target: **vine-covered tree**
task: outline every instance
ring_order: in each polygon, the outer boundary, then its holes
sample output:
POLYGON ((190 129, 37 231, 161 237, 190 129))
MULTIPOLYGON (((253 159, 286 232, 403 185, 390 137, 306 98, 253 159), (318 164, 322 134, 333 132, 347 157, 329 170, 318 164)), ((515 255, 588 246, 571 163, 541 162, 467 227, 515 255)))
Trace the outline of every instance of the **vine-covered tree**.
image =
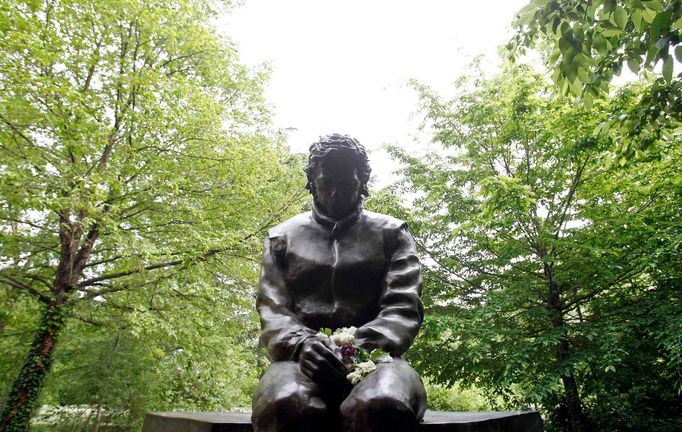
POLYGON ((680 426, 680 370, 679 341, 682 336, 682 306, 680 302, 680 260, 676 256, 682 243, 680 190, 679 141, 626 168, 606 169, 609 142, 594 139, 592 129, 614 111, 638 102, 639 88, 626 90, 608 104, 600 100, 590 111, 553 94, 540 76, 520 66, 490 79, 460 80, 461 93, 451 101, 443 101, 426 87, 419 85, 426 121, 444 150, 421 159, 395 148, 392 153, 405 164, 401 196, 414 196, 410 225, 427 263, 425 287, 426 320, 412 356, 419 370, 438 382, 474 384, 518 406, 535 404, 547 414, 549 430, 672 430, 680 426))
MULTIPOLYGON (((268 130, 268 115, 262 99, 262 74, 251 72, 240 64, 232 44, 216 36, 209 23, 222 4, 209 1, 179 0, 97 2, 74 0, 6 1, 0 9, 0 293, 8 309, 19 299, 32 299, 22 311, 40 311, 39 327, 3 405, 0 431, 26 431, 61 333, 71 318, 96 325, 124 327, 133 321, 145 321, 148 312, 171 313, 178 299, 197 299, 186 312, 185 325, 202 304, 217 306, 203 317, 222 312, 216 323, 243 320, 243 308, 233 306, 250 293, 247 275, 257 265, 249 260, 257 252, 263 230, 300 198, 291 184, 299 179, 298 162, 290 159, 268 130)), ((168 332, 193 330, 167 328, 168 332)))

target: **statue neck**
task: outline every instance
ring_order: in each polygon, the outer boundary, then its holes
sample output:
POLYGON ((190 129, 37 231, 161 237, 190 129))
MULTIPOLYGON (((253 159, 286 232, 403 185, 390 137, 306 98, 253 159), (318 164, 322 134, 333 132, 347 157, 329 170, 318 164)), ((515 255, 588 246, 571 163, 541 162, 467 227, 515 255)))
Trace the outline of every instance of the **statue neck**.
POLYGON ((313 198, 312 203, 312 212, 314 220, 318 223, 324 226, 332 228, 332 235, 334 235, 344 231, 357 222, 362 212, 362 198, 359 198, 355 209, 348 214, 341 218, 337 219, 327 214, 317 200, 313 198))

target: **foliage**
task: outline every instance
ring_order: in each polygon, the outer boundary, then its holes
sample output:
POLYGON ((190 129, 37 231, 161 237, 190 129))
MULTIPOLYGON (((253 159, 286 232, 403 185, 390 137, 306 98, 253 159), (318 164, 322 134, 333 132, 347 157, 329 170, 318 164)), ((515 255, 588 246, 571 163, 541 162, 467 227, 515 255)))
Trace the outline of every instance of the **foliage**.
POLYGON ((579 96, 589 110, 594 100, 609 92, 609 84, 625 65, 635 74, 642 72, 652 78, 636 104, 625 111, 615 113, 609 121, 617 131, 613 136, 618 143, 616 150, 620 160, 630 159, 652 146, 663 145, 673 139, 670 134, 682 126, 682 74, 673 73, 682 61, 682 1, 641 0, 601 0, 586 2, 578 0, 531 0, 518 14, 514 22, 517 33, 508 46, 511 52, 522 53, 525 47, 539 46, 546 55, 545 62, 553 74, 553 80, 562 93, 579 96))
POLYGON ((256 322, 251 306, 262 238, 267 227, 296 209, 303 195, 300 161, 288 155, 270 129, 262 95, 263 72, 252 72, 240 65, 233 45, 217 36, 209 23, 222 4, 198 0, 97 2, 48 0, 33 2, 9 1, 0 8, 0 213, 0 297, 4 330, 10 335, 36 328, 32 343, 21 334, 22 347, 28 342, 40 356, 29 356, 20 371, 3 358, 2 374, 21 373, 6 398, 0 430, 25 430, 36 400, 25 394, 38 394, 51 360, 55 362, 55 376, 82 380, 68 389, 55 382, 46 398, 69 404, 91 394, 90 404, 112 404, 112 410, 129 410, 136 422, 141 412, 133 410, 131 394, 147 401, 136 406, 212 409, 246 403, 242 389, 253 385, 257 368, 236 372, 246 364, 257 365, 256 322), (65 328, 39 323, 66 320, 65 328), (64 350, 51 357, 61 337, 64 350))
POLYGON ((458 83, 461 92, 452 100, 443 101, 426 86, 418 84, 427 124, 444 150, 419 159, 395 147, 391 151, 404 165, 405 182, 395 191, 401 197, 412 197, 410 228, 424 257, 426 319, 416 346, 410 354, 418 369, 437 384, 461 382, 480 387, 505 405, 518 408, 538 406, 548 419, 548 430, 672 430, 679 426, 680 358, 678 352, 682 311, 679 294, 679 250, 682 238, 680 219, 682 174, 678 162, 682 150, 678 140, 621 169, 607 168, 609 142, 593 136, 593 128, 621 107, 637 103, 640 92, 637 85, 620 93, 613 101, 599 100, 590 111, 553 94, 541 77, 524 67, 516 67, 490 79, 462 78, 458 83))
POLYGON ((455 385, 450 387, 432 383, 427 380, 424 382, 427 396, 428 409, 440 411, 463 411, 467 412, 484 411, 490 410, 491 406, 486 401, 484 397, 475 388, 466 388, 460 385, 455 385))

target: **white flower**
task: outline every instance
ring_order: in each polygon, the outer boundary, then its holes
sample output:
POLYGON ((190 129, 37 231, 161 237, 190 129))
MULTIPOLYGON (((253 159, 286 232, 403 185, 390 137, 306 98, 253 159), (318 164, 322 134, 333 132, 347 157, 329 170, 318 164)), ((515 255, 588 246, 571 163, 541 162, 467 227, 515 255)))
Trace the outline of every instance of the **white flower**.
POLYGON ((375 370, 376 370, 377 366, 376 365, 373 361, 369 360, 370 361, 363 362, 356 364, 354 370, 356 370, 360 371, 363 375, 367 375, 375 370))
POLYGON ((355 370, 347 375, 347 379, 354 385, 361 381, 363 377, 361 373, 359 371, 355 370))
POLYGON ((332 341, 338 346, 343 346, 341 345, 347 344, 352 345, 355 341, 355 335, 357 328, 353 326, 346 328, 347 327, 337 329, 331 337, 332 341))
POLYGON ((372 360, 364 362, 358 363, 353 366, 353 370, 347 375, 347 379, 354 385, 358 383, 377 368, 376 364, 372 360))

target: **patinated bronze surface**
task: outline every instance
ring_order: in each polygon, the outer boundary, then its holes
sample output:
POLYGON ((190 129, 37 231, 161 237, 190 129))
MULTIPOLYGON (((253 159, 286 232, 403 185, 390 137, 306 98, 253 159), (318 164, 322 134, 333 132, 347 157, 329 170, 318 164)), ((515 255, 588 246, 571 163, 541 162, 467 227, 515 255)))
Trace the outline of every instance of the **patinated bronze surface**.
POLYGON ((312 146, 307 168, 308 188, 313 196, 313 211, 295 216, 269 231, 265 244, 257 307, 261 318, 262 339, 273 362, 262 377, 254 396, 252 419, 255 431, 414 431, 426 408, 425 392, 419 376, 401 356, 407 351, 418 331, 423 317, 420 268, 413 240, 404 222, 393 217, 362 210, 362 203, 370 171, 364 148, 355 140, 347 136, 335 134, 323 138, 312 146), (336 345, 316 335, 320 328, 335 328, 357 326, 356 345, 368 350, 379 347, 393 356, 395 361, 377 365, 377 369, 353 387, 346 378, 347 370, 336 345))

